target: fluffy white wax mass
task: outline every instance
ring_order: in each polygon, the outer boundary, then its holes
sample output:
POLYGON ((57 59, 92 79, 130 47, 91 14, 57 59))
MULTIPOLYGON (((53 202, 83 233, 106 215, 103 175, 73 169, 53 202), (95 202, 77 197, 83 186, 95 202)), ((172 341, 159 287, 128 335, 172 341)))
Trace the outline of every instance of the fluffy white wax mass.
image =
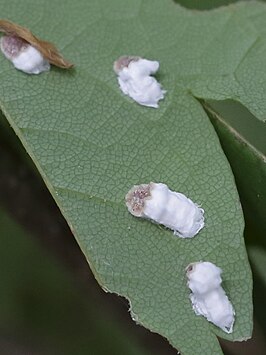
POLYGON ((22 39, 16 36, 3 36, 0 40, 0 46, 1 50, 7 59, 9 59, 17 69, 29 74, 38 74, 42 72, 50 70, 50 64, 42 55, 37 49, 22 39))
POLYGON ((123 93, 129 96, 141 105, 147 106, 149 107, 158 108, 158 101, 164 98, 166 91, 161 88, 161 86, 154 77, 150 76, 156 73, 159 68, 159 62, 155 61, 152 61, 138 57, 130 56, 123 56, 118 59, 114 64, 114 70, 118 76, 119 85, 123 93))
POLYGON ((188 281, 188 286, 192 292, 190 295, 193 309, 197 315, 202 315, 207 318, 207 320, 213 323, 227 333, 232 333, 233 330, 234 318, 235 313, 233 307, 221 285, 222 281, 221 276, 222 270, 211 262, 197 262, 189 265, 186 270, 188 281))
POLYGON ((150 184, 145 184, 134 186, 129 191, 126 196, 126 204, 130 213, 137 217, 141 217, 149 219, 174 231, 174 234, 184 238, 190 238, 195 236, 204 226, 204 210, 201 208, 191 200, 181 193, 171 191, 166 184, 160 183, 155 183, 151 182, 150 184))

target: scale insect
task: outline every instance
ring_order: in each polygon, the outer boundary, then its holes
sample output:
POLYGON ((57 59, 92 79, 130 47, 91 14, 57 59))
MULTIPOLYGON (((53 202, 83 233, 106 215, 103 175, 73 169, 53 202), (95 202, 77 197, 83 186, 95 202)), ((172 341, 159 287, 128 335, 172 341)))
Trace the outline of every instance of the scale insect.
POLYGON ((18 37, 14 36, 3 36, 0 41, 1 50, 7 59, 11 61, 16 69, 20 70, 28 74, 38 74, 42 72, 50 70, 50 64, 42 55, 39 51, 24 40, 18 37))
POLYGON ((235 312, 231 303, 221 285, 222 281, 221 276, 222 270, 211 262, 196 262, 188 265, 186 269, 186 273, 188 280, 187 284, 191 291, 190 297, 193 309, 196 315, 202 315, 208 320, 220 328, 227 333, 232 333, 233 329, 235 312))
POLYGON ((74 65, 65 60, 54 45, 51 43, 37 38, 29 29, 7 20, 2 19, 0 22, 0 31, 5 34, 0 40, 0 44, 1 50, 7 59, 8 59, 12 62, 16 69, 20 70, 28 74, 39 74, 50 69, 50 63, 60 68, 69 69, 74 65))
POLYGON ((204 226, 204 210, 186 196, 181 193, 171 191, 166 184, 160 183, 152 183, 133 186, 127 194, 125 199, 127 207, 130 213, 135 216, 138 217, 146 218, 156 223, 161 224, 174 231, 174 234, 183 238, 193 238, 204 226))
POLYGON ((157 72, 159 68, 159 61, 152 61, 142 58, 135 56, 122 56, 115 62, 113 67, 115 72, 118 76, 118 80, 120 88, 124 94, 128 95, 134 100, 141 105, 156 108, 158 108, 158 101, 164 98, 166 91, 161 88, 161 86, 154 77, 150 76, 157 72))

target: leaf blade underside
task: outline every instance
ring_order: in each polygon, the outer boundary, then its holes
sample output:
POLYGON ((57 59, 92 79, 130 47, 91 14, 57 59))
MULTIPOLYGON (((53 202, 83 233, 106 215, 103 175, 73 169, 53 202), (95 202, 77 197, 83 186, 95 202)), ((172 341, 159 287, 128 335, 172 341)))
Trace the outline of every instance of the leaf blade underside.
MULTIPOLYGON (((244 4, 214 11, 214 18, 207 13, 197 15, 168 1, 97 1, 72 3, 68 0, 62 10, 59 2, 28 2, 33 16, 24 11, 19 15, 20 3, 8 12, 3 8, 3 16, 24 25, 60 47, 62 53, 74 62, 76 69, 68 74, 53 68, 50 73, 39 76, 28 76, 13 69, 10 63, 1 58, 0 76, 3 93, 0 97, 2 110, 34 161, 72 230, 98 281, 104 288, 129 298, 135 321, 166 337, 183 354, 217 354, 221 352, 215 335, 233 340, 247 339, 252 329, 251 276, 243 240, 243 218, 232 174, 209 120, 198 101, 194 99, 190 92, 200 97, 205 95, 207 89, 212 93, 215 80, 225 77, 224 69, 216 70, 217 58, 213 56, 213 66, 209 65, 209 71, 200 64, 196 66, 197 60, 215 41, 215 34, 226 33, 226 25, 234 19, 229 30, 236 29, 234 40, 237 47, 231 64, 226 58, 228 72, 247 57, 246 53, 256 41, 254 30, 245 38, 238 33, 250 7, 244 4), (151 181, 167 183, 170 188, 185 194, 205 208, 206 226, 193 240, 179 240, 172 232, 150 222, 133 218, 126 210, 124 196, 132 185, 151 181), (189 263, 200 260, 212 261, 223 269, 224 287, 236 311, 236 321, 233 334, 227 335, 201 317, 196 317, 191 307, 184 269, 189 263), (161 65, 158 77, 168 94, 157 110, 141 107, 122 95, 112 68, 113 61, 122 54, 131 54, 159 60, 161 65), (56 27, 54 17, 50 16, 52 9, 60 9, 56 27), (195 49, 201 37, 203 48, 195 49), (204 70, 212 85, 203 78, 204 70), (35 14, 38 21, 33 20, 35 14)), ((214 97, 235 96, 235 84, 224 93, 225 84, 219 85, 219 79, 214 97)), ((252 103, 246 105, 263 119, 265 110, 263 106, 257 109, 252 103)), ((262 5, 256 4, 253 14, 258 15, 262 5)), ((241 93, 239 100, 246 101, 241 93)))

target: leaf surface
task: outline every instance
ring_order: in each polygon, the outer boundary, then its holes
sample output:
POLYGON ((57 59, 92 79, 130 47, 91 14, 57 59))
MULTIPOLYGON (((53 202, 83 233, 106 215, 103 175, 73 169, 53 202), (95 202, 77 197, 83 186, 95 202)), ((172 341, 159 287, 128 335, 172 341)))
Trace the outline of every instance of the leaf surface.
POLYGON ((252 230, 259 229, 262 235, 265 235, 266 229, 266 222, 265 218, 266 210, 266 188, 265 184, 266 176, 266 127, 265 123, 255 119, 246 108, 233 101, 224 101, 218 102, 211 101, 203 103, 210 117, 213 124, 221 141, 223 149, 228 159, 233 171, 241 201, 244 213, 246 225, 252 223, 252 230))
POLYGON ((216 335, 233 340, 241 340, 250 337, 252 329, 252 282, 243 239, 243 217, 231 170, 224 156, 213 128, 200 104, 191 94, 201 97, 220 99, 229 97, 241 101, 260 119, 265 119, 266 104, 261 96, 265 83, 255 66, 249 71, 247 79, 244 68, 265 53, 256 46, 263 45, 263 21, 266 7, 260 3, 242 4, 208 12, 198 13, 184 9, 169 0, 159 1, 124 0, 106 1, 65 1, 64 6, 58 1, 11 2, 3 1, 0 6, 2 16, 29 28, 36 34, 56 44, 64 55, 74 63, 76 69, 70 72, 63 72, 56 68, 39 76, 29 76, 17 71, 2 56, 0 66, 1 108, 38 168, 72 230, 98 281, 105 289, 127 297, 130 301, 132 316, 137 322, 167 338, 169 342, 184 354, 221 354, 216 335), (174 236, 172 232, 150 222, 133 218, 126 210, 124 196, 132 185, 151 181, 167 183, 170 188, 185 194, 205 208, 206 225, 200 234, 191 240, 183 240, 174 236), (223 285, 236 311, 236 321, 233 334, 227 335, 201 317, 196 316, 192 309, 186 284, 185 268, 190 262, 205 260, 213 262, 223 269, 223 285), (159 79, 168 94, 157 110, 141 107, 120 93, 112 67, 113 61, 123 54, 139 55, 160 61, 159 79))

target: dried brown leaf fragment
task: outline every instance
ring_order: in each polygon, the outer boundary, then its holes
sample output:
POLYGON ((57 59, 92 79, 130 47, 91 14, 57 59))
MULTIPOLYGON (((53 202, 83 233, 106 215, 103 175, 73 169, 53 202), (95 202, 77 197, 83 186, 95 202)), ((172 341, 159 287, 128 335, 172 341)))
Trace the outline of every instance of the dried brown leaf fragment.
POLYGON ((36 48, 49 63, 61 68, 68 69, 74 66, 73 64, 64 59, 55 46, 51 43, 40 39, 33 35, 30 30, 26 28, 12 22, 8 20, 0 20, 0 32, 2 32, 9 36, 17 37, 23 40, 31 45, 36 48))

